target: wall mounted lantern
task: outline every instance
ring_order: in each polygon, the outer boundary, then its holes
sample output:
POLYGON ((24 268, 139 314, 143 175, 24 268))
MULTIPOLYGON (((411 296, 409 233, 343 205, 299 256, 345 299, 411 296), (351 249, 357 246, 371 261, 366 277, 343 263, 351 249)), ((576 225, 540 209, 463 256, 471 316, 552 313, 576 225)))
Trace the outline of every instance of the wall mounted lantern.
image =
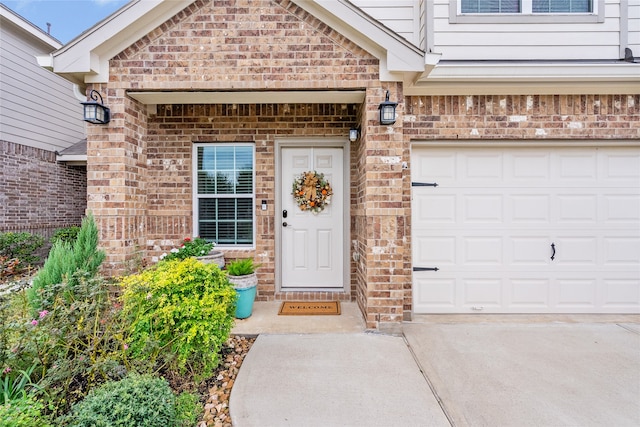
POLYGON ((351 128, 349 132, 349 139, 351 142, 355 142, 358 138, 359 134, 359 129, 357 128, 351 128))
POLYGON ((91 90, 89 97, 92 101, 83 102, 80 104, 84 105, 84 121, 94 124, 107 124, 110 120, 110 108, 103 106, 103 99, 99 92, 95 90, 91 90), (99 98, 100 102, 97 102, 99 98))
POLYGON ((381 125, 390 125, 395 123, 396 119, 396 107, 398 103, 389 101, 389 92, 387 89, 386 94, 385 101, 379 105, 379 117, 381 125))

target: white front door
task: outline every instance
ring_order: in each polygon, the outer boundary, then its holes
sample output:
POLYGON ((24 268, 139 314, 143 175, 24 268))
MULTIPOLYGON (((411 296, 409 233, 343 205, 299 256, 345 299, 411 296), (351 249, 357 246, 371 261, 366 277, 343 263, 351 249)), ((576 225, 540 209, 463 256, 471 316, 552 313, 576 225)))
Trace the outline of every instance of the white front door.
POLYGON ((343 288, 344 284, 343 266, 344 262, 343 255, 344 187, 343 148, 327 148, 317 147, 311 148, 283 147, 281 153, 282 164, 281 187, 281 221, 276 225, 281 227, 281 280, 283 289, 302 288, 343 288), (323 174, 331 186, 334 193, 328 206, 317 214, 301 210, 295 201, 292 193, 293 181, 305 171, 315 171, 323 174))

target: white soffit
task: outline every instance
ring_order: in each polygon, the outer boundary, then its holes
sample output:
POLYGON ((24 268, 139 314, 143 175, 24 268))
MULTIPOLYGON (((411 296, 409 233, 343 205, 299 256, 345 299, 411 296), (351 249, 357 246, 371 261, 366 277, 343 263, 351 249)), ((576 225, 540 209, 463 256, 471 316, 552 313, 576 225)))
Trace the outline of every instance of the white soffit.
POLYGON ((539 63, 519 62, 498 62, 492 63, 451 61, 438 63, 428 75, 412 82, 405 82, 404 95, 443 95, 510 94, 514 93, 525 94, 535 93, 540 94, 565 94, 588 93, 598 94, 611 93, 637 93, 640 89, 640 64, 620 62, 601 63, 591 62, 539 63))
POLYGON ((139 92, 131 91, 127 94, 132 98, 146 105, 171 104, 238 104, 289 103, 293 104, 300 103, 308 104, 321 103, 359 104, 365 101, 365 90, 356 91, 254 91, 250 92, 240 91, 149 91, 139 92))

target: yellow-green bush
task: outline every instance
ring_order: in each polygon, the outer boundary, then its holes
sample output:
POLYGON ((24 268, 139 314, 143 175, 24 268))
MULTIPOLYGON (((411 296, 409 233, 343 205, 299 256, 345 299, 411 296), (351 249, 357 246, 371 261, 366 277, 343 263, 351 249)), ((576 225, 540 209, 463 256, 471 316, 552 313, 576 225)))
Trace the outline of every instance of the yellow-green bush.
POLYGON ((188 372, 201 378, 210 376, 219 363, 218 353, 230 334, 235 308, 236 293, 223 272, 215 265, 202 263, 193 258, 182 260, 172 260, 160 263, 153 268, 121 279, 123 311, 129 325, 126 338, 130 357, 152 365, 158 365, 184 373, 188 372))

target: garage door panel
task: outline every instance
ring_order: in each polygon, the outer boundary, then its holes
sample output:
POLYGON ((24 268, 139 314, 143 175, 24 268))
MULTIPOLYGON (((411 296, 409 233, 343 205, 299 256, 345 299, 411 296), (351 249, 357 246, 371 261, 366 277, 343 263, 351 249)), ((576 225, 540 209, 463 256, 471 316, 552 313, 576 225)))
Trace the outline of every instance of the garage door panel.
POLYGON ((443 195, 425 194, 425 189, 416 189, 413 199, 419 213, 415 218, 411 218, 417 228, 429 224, 438 223, 448 225, 455 224, 456 220, 457 204, 457 197, 454 195, 443 195))
POLYGON ((609 236, 605 236, 603 239, 604 254, 603 261, 604 266, 628 266, 633 267, 638 265, 640 261, 640 237, 628 236, 621 236, 617 237, 609 236))
POLYGON ((503 304, 503 281, 501 277, 486 277, 482 278, 461 279, 462 292, 463 300, 462 304, 466 307, 477 310, 482 309, 499 309, 503 304))
POLYGON ((415 289, 415 293, 414 297, 415 301, 416 309, 428 312, 450 312, 456 308, 459 304, 456 300, 456 282, 455 278, 438 277, 434 278, 427 273, 415 273, 414 277, 415 289))
POLYGON ((462 220, 466 223, 493 223, 498 224, 503 222, 503 196, 499 194, 463 194, 463 216, 462 220))
POLYGON ((548 268, 551 253, 549 239, 546 237, 542 237, 526 235, 516 235, 510 237, 509 241, 511 246, 510 254, 511 258, 509 264, 511 267, 528 268, 548 268))
POLYGON ((602 154, 602 172, 603 178, 606 182, 619 185, 625 183, 631 186, 637 185, 638 180, 640 180, 640 154, 631 153, 627 150, 612 150, 612 152, 602 154))
POLYGON ((539 149, 534 151, 517 151, 511 155, 510 168, 510 173, 508 177, 513 179, 517 183, 523 183, 539 185, 547 185, 550 180, 551 171, 550 160, 550 155, 546 153, 541 153, 539 149))
POLYGON ((414 272, 414 308, 415 312, 555 313, 640 313, 640 149, 589 147, 513 148, 413 148, 412 166, 419 165, 421 182, 438 182, 438 187, 414 187, 412 197, 412 231, 413 265, 440 270, 414 272), (429 172, 428 167, 435 169, 437 180, 429 172))
POLYGON ((479 236, 477 237, 469 237, 463 238, 463 255, 461 262, 469 267, 480 266, 487 266, 499 268, 502 264, 503 248, 503 240, 501 236, 479 236))
POLYGON ((592 183, 597 181, 598 175, 598 171, 597 150, 592 150, 575 149, 571 150, 559 150, 555 156, 556 165, 551 169, 555 171, 554 179, 561 182, 565 185, 579 183, 592 183))
POLYGON ((509 200, 510 211, 508 217, 513 225, 549 225, 551 217, 551 197, 547 194, 527 194, 517 193, 510 195, 509 200))
POLYGON ((630 311, 637 311, 640 307, 640 273, 636 278, 631 278, 627 275, 617 278, 605 273, 602 282, 602 292, 603 308, 614 310, 627 309, 630 311))
MULTIPOLYGON (((554 239, 555 249, 554 265, 561 267, 565 267, 569 268, 575 266, 597 266, 598 243, 598 239, 594 236, 577 237, 575 234, 570 236, 558 236, 554 239)), ((594 231, 590 230, 586 235, 594 231)))
POLYGON ((624 194, 605 194, 602 198, 603 215, 602 213, 603 221, 610 223, 623 223, 640 224, 640 196, 636 193, 630 193, 628 192, 624 194))
POLYGON ((587 224, 595 225, 598 220, 598 198, 596 194, 574 194, 559 194, 553 198, 557 207, 557 216, 556 221, 558 225, 562 226, 566 225, 587 224))
POLYGON ((419 236, 414 236, 414 265, 423 267, 427 267, 436 264, 442 268, 448 266, 452 266, 457 264, 457 257, 456 253, 457 241, 456 237, 446 236, 439 237, 435 236, 419 236))
POLYGON ((550 279, 540 278, 512 278, 510 287, 511 293, 509 306, 516 310, 529 309, 542 309, 546 310, 550 303, 550 288, 551 286, 550 279))
POLYGON ((556 289, 557 295, 556 308, 566 312, 575 309, 590 311, 596 308, 596 279, 591 277, 585 277, 584 271, 580 273, 575 273, 566 277, 559 277, 556 281, 556 289))
POLYGON ((462 164, 461 170, 462 176, 458 177, 465 180, 482 181, 488 180, 493 181, 503 181, 503 157, 502 153, 496 152, 488 154, 485 150, 470 152, 460 157, 460 161, 462 164))

